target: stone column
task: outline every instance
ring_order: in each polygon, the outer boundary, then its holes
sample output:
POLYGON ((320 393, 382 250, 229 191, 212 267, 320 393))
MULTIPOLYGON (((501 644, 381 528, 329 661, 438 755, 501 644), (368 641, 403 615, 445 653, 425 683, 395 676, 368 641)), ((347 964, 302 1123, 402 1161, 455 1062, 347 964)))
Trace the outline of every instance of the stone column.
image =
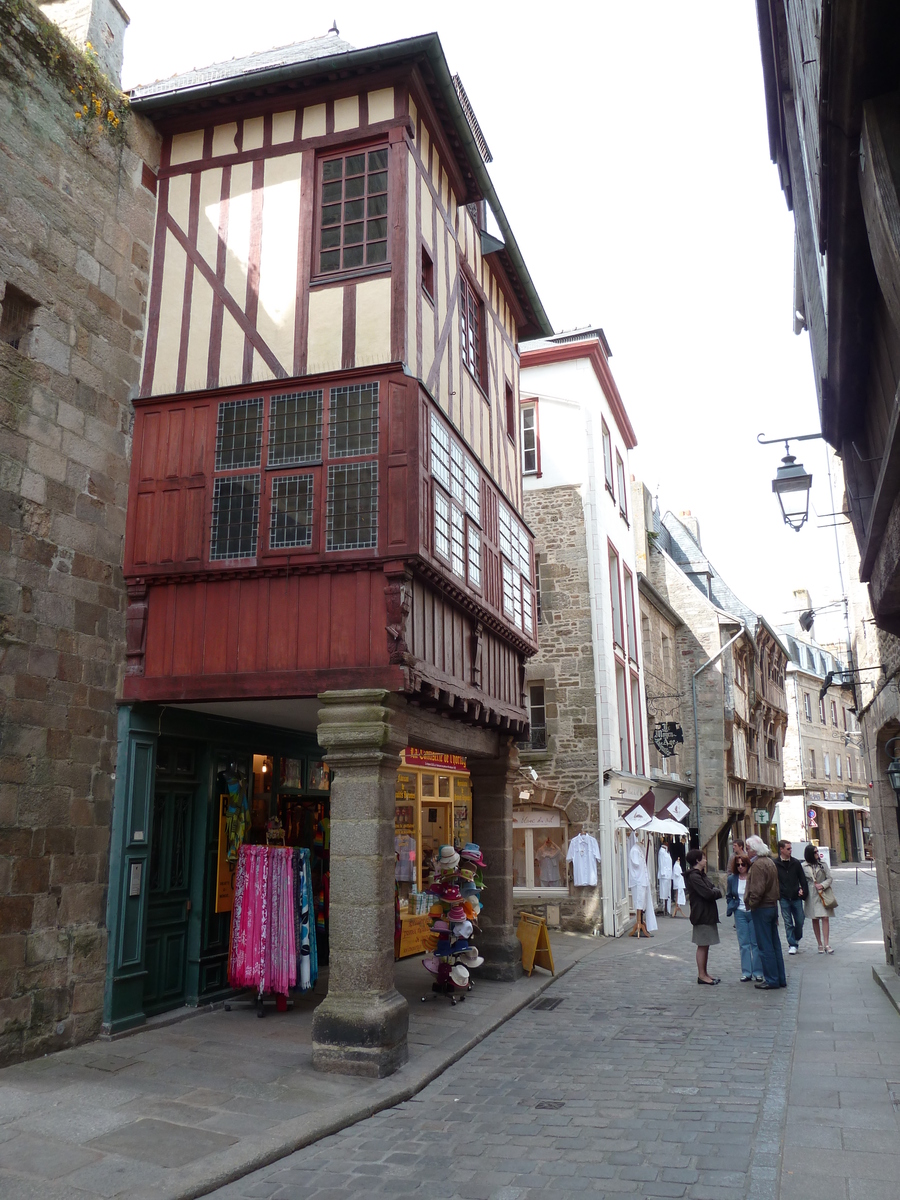
POLYGON ((394 841, 396 777, 400 753, 407 743, 405 701, 383 689, 321 693, 317 735, 333 773, 331 788, 330 970, 328 995, 313 1013, 313 1066, 318 1070, 376 1077, 387 1076, 407 1060, 408 1005, 394 987, 394 841))
POLYGON ((494 759, 468 759, 473 795, 473 837, 480 846, 487 865, 484 871, 485 891, 482 896, 483 908, 479 922, 481 927, 477 942, 479 953, 486 959, 477 976, 510 982, 522 975, 521 946, 515 934, 512 887, 513 877, 512 823, 514 785, 517 781, 518 752, 510 739, 501 743, 500 755, 494 759))

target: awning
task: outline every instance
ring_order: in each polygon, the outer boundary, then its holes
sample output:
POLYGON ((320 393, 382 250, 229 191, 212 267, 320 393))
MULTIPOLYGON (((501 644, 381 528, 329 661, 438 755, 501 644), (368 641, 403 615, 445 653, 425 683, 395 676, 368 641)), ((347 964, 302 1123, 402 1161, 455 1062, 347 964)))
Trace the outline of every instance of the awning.
POLYGON ((808 799, 807 803, 809 806, 825 810, 834 811, 838 811, 851 810, 869 813, 870 810, 864 806, 843 800, 828 800, 808 799))

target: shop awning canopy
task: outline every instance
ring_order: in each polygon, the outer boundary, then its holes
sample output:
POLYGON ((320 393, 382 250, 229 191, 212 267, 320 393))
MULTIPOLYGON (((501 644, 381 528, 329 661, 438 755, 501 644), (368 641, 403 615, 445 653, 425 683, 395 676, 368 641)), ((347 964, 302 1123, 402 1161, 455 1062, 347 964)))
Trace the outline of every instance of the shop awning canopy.
POLYGON ((624 828, 631 832, 650 832, 675 836, 685 836, 689 834, 688 828, 671 818, 660 818, 654 816, 649 822, 641 826, 636 830, 632 830, 626 821, 619 819, 616 823, 616 828, 624 828))
POLYGON ((839 811, 848 810, 859 811, 868 813, 870 810, 864 806, 844 800, 821 800, 811 799, 807 802, 812 807, 830 811, 839 811))

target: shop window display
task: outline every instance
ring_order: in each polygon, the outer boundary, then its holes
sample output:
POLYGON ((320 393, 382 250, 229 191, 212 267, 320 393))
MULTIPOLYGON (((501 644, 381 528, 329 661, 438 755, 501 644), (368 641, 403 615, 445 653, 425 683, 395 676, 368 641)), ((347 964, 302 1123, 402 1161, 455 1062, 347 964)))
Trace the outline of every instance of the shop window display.
POLYGON ((513 817, 513 888, 520 891, 546 891, 568 894, 568 883, 566 857, 568 846, 568 825, 559 810, 547 811, 515 810, 513 817))

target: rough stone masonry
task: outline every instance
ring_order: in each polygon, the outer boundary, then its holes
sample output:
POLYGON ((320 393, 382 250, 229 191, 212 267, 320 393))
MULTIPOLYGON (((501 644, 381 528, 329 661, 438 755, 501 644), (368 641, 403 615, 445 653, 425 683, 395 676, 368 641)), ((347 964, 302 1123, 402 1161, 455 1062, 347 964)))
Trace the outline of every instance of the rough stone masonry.
POLYGON ((0 392, 0 1063, 71 1044, 96 1034, 101 1020, 106 949, 105 912, 110 813, 116 748, 116 696, 124 658, 125 595, 121 567, 130 449, 131 399, 138 379, 151 247, 158 145, 151 127, 130 115, 116 127, 105 106, 116 90, 25 0, 15 0, 0 11, 0 392))

